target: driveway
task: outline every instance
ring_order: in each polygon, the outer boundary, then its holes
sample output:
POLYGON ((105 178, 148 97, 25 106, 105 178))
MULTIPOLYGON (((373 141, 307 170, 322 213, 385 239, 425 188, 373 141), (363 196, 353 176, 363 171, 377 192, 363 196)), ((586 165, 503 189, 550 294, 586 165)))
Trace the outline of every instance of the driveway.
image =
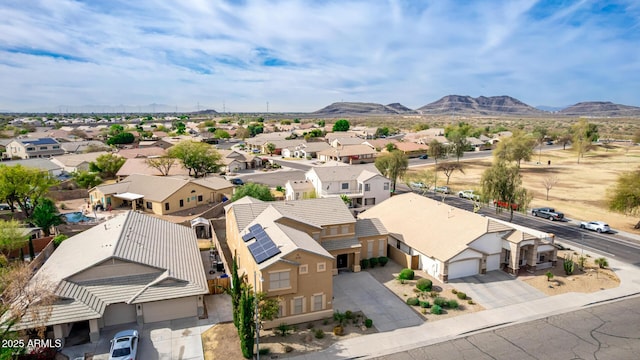
POLYGON ((544 293, 502 271, 491 271, 484 275, 476 275, 450 280, 449 284, 453 285, 457 290, 465 293, 477 303, 481 304, 486 309, 492 309, 525 302, 546 297, 544 293))
POLYGON ((72 360, 79 358, 84 359, 84 354, 93 354, 93 360, 105 360, 109 359, 110 341, 117 331, 129 329, 135 329, 139 331, 140 336, 138 354, 138 359, 153 360, 170 360, 174 359, 187 360, 200 360, 204 359, 201 334, 217 323, 232 321, 231 301, 229 295, 205 295, 205 301, 208 312, 208 319, 189 318, 145 324, 140 326, 135 323, 106 327, 102 329, 98 343, 91 343, 65 348, 61 351, 72 360))
POLYGON ((406 327, 424 324, 423 318, 383 285, 375 279, 367 272, 350 273, 346 272, 334 277, 334 289, 333 310, 344 312, 348 310, 355 311, 362 311, 367 317, 372 319, 377 331, 384 332, 406 327))

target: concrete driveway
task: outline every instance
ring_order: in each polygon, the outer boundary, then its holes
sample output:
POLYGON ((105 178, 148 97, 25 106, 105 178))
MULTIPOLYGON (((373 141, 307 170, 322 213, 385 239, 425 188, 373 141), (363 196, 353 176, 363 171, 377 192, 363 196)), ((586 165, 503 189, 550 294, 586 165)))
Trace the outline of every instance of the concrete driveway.
POLYGON ((464 292, 475 301, 487 309, 492 309, 525 302, 546 297, 546 295, 528 284, 515 278, 508 274, 502 271, 491 271, 484 275, 476 275, 450 280, 449 284, 453 285, 458 290, 464 292))
POLYGON ((375 279, 367 272, 359 272, 357 273, 342 273, 335 277, 333 288, 334 293, 333 306, 333 310, 344 312, 348 310, 355 311, 362 311, 367 317, 372 319, 374 325, 378 331, 383 332, 390 331, 401 328, 424 324, 423 318, 383 285, 375 279))
POLYGON ((141 326, 134 323, 102 328, 99 342, 86 344, 65 348, 61 351, 72 360, 79 358, 84 359, 84 354, 93 354, 93 360, 105 360, 109 359, 110 341, 116 332, 128 329, 138 330, 140 335, 139 345, 137 358, 147 360, 200 360, 204 359, 201 334, 219 322, 232 321, 231 301, 229 295, 209 295, 205 296, 208 313, 208 319, 189 318, 145 324, 141 326))

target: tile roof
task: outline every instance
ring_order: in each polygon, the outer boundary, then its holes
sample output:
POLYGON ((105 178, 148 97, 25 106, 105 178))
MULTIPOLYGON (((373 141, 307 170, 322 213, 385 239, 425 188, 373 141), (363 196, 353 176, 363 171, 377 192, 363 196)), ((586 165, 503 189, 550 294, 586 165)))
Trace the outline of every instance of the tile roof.
POLYGON ((378 218, 369 218, 365 219, 356 219, 356 225, 355 229, 356 237, 358 238, 381 235, 387 235, 388 231, 387 230, 382 223, 378 218))
POLYGON ((96 188, 104 194, 115 194, 129 192, 143 195, 145 199, 159 202, 166 199, 180 189, 192 182, 211 189, 216 190, 234 187, 229 181, 218 177, 213 177, 193 179, 177 176, 155 176, 140 174, 132 174, 118 183, 98 186, 96 188))
MULTIPOLYGON (((126 160, 126 161, 116 174, 116 176, 120 177, 129 176, 133 174, 139 174, 157 176, 162 176, 161 172, 157 169, 148 165, 146 162, 147 158, 131 158, 126 160)), ((169 171, 169 176, 182 175, 189 175, 188 169, 184 168, 180 161, 176 160, 176 161, 169 171)))
POLYGON ((332 181, 347 181, 367 179, 379 174, 368 170, 358 166, 314 166, 306 173, 315 173, 319 180, 325 182, 332 181))
POLYGON ((376 150, 372 149, 369 145, 358 144, 360 145, 350 145, 342 146, 339 148, 331 148, 318 152, 319 155, 342 156, 340 157, 347 156, 351 156, 369 154, 375 154, 376 150))
POLYGON ((350 238, 346 239, 338 239, 326 240, 322 242, 322 247, 328 251, 340 250, 347 249, 360 248, 361 246, 360 242, 355 238, 350 238))
POLYGON ((109 153, 103 151, 97 152, 72 154, 61 155, 51 158, 51 162, 55 160, 58 164, 65 166, 74 167, 86 162, 94 162, 99 156, 104 155, 109 153))
POLYGON ((162 156, 166 155, 166 150, 162 148, 153 146, 151 147, 138 148, 130 149, 122 149, 116 154, 122 157, 129 159, 134 158, 138 158, 142 157, 143 158, 155 156, 162 156))

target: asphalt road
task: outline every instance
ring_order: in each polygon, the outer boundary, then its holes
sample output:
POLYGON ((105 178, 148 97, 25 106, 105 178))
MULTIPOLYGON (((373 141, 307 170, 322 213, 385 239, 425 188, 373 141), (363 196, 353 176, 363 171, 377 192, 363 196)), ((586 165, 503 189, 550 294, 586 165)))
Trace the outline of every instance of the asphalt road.
POLYGON ((640 359, 640 296, 611 303, 603 304, 564 314, 547 317, 543 319, 482 332, 457 339, 376 358, 380 360, 471 359, 640 359))

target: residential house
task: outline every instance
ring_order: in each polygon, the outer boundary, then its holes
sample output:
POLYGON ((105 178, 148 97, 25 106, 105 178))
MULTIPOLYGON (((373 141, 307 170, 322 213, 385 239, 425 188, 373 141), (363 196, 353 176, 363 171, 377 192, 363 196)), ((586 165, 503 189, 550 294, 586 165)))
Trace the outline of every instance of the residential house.
POLYGON ((58 155, 62 155, 66 152, 61 147, 59 142, 52 138, 39 138, 35 139, 31 138, 24 138, 22 139, 16 139, 7 144, 6 151, 3 155, 6 158, 19 158, 23 159, 38 158, 47 158, 58 155))
POLYGON ((103 151, 103 152, 82 153, 76 154, 68 154, 54 157, 49 160, 52 162, 60 166, 65 172, 70 173, 85 171, 89 171, 89 165, 91 162, 95 162, 98 157, 109 153, 103 151))
POLYGON ((389 257, 403 266, 422 270, 444 282, 457 278, 485 273, 489 271, 502 269, 516 275, 521 269, 534 271, 555 265, 557 258, 553 235, 450 206, 444 203, 412 193, 407 193, 393 197, 358 215, 360 219, 371 218, 378 218, 389 232, 389 257))
POLYGON ((363 144, 364 140, 358 137, 341 137, 331 140, 329 143, 332 147, 337 148, 350 145, 358 145, 363 144))
POLYGON ((120 149, 116 154, 126 159, 137 158, 143 158, 165 156, 167 154, 166 150, 160 147, 147 147, 143 148, 120 149))
POLYGON ((236 172, 249 169, 260 168, 262 165, 262 159, 254 155, 246 154, 233 150, 229 150, 217 149, 221 156, 221 160, 224 165, 224 171, 229 172, 236 172))
MULTIPOLYGON (((427 145, 410 142, 396 142, 394 144, 397 150, 401 152, 410 158, 418 157, 422 155, 427 154, 429 148, 427 145)), ((385 147, 381 152, 388 152, 385 147)))
POLYGON ((43 172, 47 172, 50 176, 55 177, 60 176, 63 171, 63 167, 45 158, 30 158, 32 159, 20 160, 15 160, 5 161, 0 164, 7 166, 13 166, 20 165, 24 167, 37 169, 43 172))
MULTIPOLYGON (((245 139, 245 146, 247 151, 257 153, 266 153, 264 147, 267 143, 272 142, 284 140, 291 136, 291 132, 274 132, 272 133, 266 133, 258 134, 252 138, 245 139)), ((283 147, 286 147, 292 145, 296 145, 293 143, 287 145, 283 147)))
POLYGON ((220 203, 230 199, 233 193, 233 185, 226 179, 213 176, 196 179, 185 177, 156 176, 137 174, 133 174, 120 182, 112 184, 102 184, 89 190, 90 203, 94 206, 98 205, 106 208, 129 208, 159 215, 164 215, 195 208, 202 205, 220 203))
POLYGON ((317 158, 317 153, 320 151, 325 150, 331 147, 330 145, 325 142, 304 142, 300 144, 293 147, 287 148, 282 150, 282 156, 285 157, 310 158, 317 158))
POLYGON ((367 140, 361 144, 370 146, 371 148, 377 150, 375 151, 380 151, 386 147, 389 143, 395 144, 398 143, 398 140, 394 138, 381 138, 377 139, 373 139, 367 140))
POLYGON ((130 210, 64 241, 36 273, 32 281, 36 283, 44 281, 52 283, 57 297, 44 324, 39 324, 26 321, 17 324, 16 329, 28 329, 38 325, 53 327, 53 338, 64 340, 76 326, 78 331, 86 331, 91 343, 99 342, 101 328, 134 322, 140 325, 162 321, 200 316, 204 313, 203 296, 209 292, 203 264, 193 229, 130 210))
POLYGON ((241 276, 259 291, 266 292, 268 297, 277 297, 280 303, 279 318, 264 325, 271 328, 281 323, 294 324, 330 317, 333 312, 333 275, 338 275, 338 270, 344 269, 359 272, 362 256, 386 256, 387 231, 377 219, 355 220, 343 201, 338 198, 315 199, 292 201, 265 202, 249 197, 245 197, 226 206, 226 240, 230 254, 235 254, 241 276), (252 279, 261 279, 254 283, 252 279))
POLYGON ((350 131, 360 138, 365 139, 374 139, 376 135, 378 128, 376 127, 355 127, 350 129, 350 131))
POLYGON ((349 132, 330 132, 332 131, 330 127, 329 126, 329 130, 325 129, 327 132, 324 137, 325 141, 328 143, 332 143, 334 140, 342 138, 357 138, 356 134, 349 132))
MULTIPOLYGON (((164 176, 161 171, 154 167, 150 166, 147 162, 148 158, 132 158, 126 160, 122 167, 118 171, 116 174, 117 181, 121 181, 128 176, 135 174, 139 174, 153 176, 164 176)), ((167 176, 189 176, 189 170, 185 168, 179 160, 175 159, 174 164, 169 169, 167 176)))
POLYGON ((472 137, 467 137, 466 139, 467 143, 474 151, 478 151, 489 150, 491 149, 491 144, 487 142, 483 141, 478 138, 472 137))
POLYGON ((161 139, 139 141, 141 142, 138 143, 139 148, 160 148, 165 150, 173 146, 174 144, 165 140, 163 139, 165 138, 160 138, 161 139))
POLYGON ((390 197, 390 185, 391 181, 378 173, 357 167, 351 166, 317 166, 312 168, 305 173, 305 177, 308 183, 288 181, 285 187, 287 191, 285 196, 289 200, 295 200, 311 196, 311 193, 320 198, 346 196, 351 202, 351 206, 355 208, 366 208, 382 202, 390 197))
POLYGON ((376 150, 366 145, 361 144, 359 145, 353 145, 343 146, 339 148, 331 148, 324 150, 318 152, 318 160, 325 162, 333 161, 333 160, 351 164, 366 163, 375 161, 376 150))
POLYGON ((68 154, 77 154, 89 152, 102 151, 109 151, 110 147, 99 141, 95 140, 88 140, 86 141, 82 141, 62 142, 60 145, 63 150, 68 154))

